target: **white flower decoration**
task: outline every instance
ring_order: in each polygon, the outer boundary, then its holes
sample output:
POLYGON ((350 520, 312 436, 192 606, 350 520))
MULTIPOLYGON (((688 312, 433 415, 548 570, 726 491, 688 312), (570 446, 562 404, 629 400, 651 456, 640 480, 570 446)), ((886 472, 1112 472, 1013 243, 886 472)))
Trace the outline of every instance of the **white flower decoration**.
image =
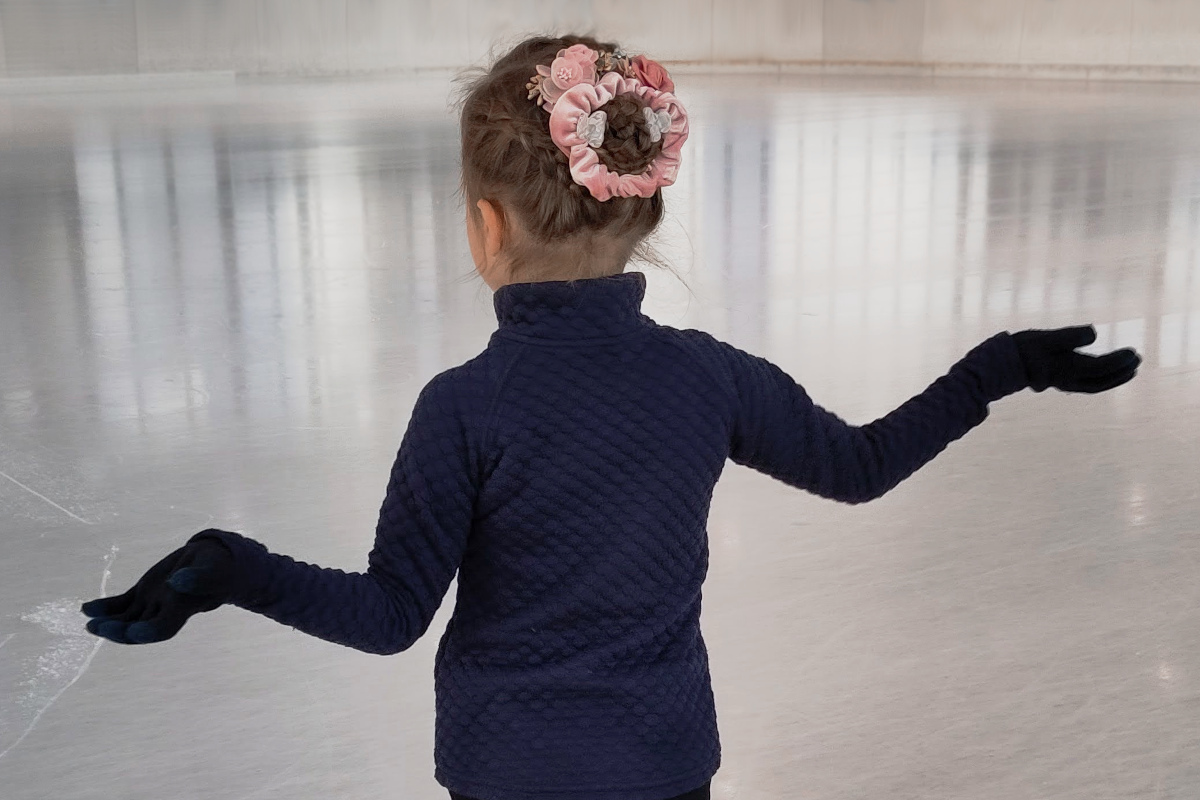
POLYGON ((671 117, 665 110, 654 111, 649 106, 645 106, 642 110, 647 126, 649 130, 652 142, 659 142, 662 138, 664 134, 668 132, 671 124, 671 117))
POLYGON ((603 144, 607 123, 607 113, 602 110, 597 110, 593 114, 581 116, 576 127, 576 132, 579 137, 584 140, 593 148, 599 148, 603 144))

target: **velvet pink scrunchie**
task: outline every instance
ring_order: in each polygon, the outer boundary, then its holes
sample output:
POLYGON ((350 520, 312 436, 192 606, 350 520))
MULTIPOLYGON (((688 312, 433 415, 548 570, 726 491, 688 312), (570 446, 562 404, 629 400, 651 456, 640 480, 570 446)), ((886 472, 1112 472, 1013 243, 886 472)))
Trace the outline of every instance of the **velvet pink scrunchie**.
POLYGON ((688 119, 685 111, 673 94, 656 90, 633 78, 626 78, 615 72, 608 72, 596 83, 580 83, 570 88, 557 99, 551 112, 549 127, 552 140, 568 156, 571 175, 575 182, 585 187, 601 203, 613 197, 652 197, 659 188, 673 184, 678 172, 682 147, 688 136, 688 119), (670 126, 663 135, 661 152, 643 173, 622 175, 611 171, 601 163, 596 152, 577 132, 580 119, 598 110, 615 96, 631 93, 655 111, 664 111, 670 116, 670 126))

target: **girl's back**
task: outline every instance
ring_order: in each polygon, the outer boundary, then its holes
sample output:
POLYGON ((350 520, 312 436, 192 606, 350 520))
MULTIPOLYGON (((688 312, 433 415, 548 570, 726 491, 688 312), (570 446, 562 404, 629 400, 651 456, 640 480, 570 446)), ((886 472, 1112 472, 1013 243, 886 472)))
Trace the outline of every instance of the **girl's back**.
POLYGON ((575 791, 611 788, 614 773, 658 799, 691 789, 717 761, 716 722, 699 624, 701 588, 709 562, 705 526, 712 491, 729 453, 730 404, 727 392, 693 353, 697 343, 681 332, 656 326, 639 313, 643 276, 630 274, 574 284, 532 284, 504 287, 495 298, 501 327, 486 352, 463 371, 493 376, 482 423, 484 469, 474 526, 461 563, 456 609, 438 656, 439 768, 443 780, 456 786, 468 776, 491 774, 503 785, 538 785, 561 779, 575 791), (546 775, 546 763, 571 765, 557 777, 546 775))

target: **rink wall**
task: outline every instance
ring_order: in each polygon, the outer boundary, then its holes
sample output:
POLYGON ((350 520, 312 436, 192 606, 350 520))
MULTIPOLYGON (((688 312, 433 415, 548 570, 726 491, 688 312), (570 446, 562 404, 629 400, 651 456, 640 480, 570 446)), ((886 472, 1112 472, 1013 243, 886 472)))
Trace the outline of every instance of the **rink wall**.
POLYGON ((0 76, 10 83, 29 78, 217 72, 249 74, 311 74, 456 68, 483 61, 493 46, 532 30, 586 30, 617 39, 665 60, 696 65, 735 64, 770 70, 923 72, 927 73, 1200 80, 1200 0, 0 0, 0 76))

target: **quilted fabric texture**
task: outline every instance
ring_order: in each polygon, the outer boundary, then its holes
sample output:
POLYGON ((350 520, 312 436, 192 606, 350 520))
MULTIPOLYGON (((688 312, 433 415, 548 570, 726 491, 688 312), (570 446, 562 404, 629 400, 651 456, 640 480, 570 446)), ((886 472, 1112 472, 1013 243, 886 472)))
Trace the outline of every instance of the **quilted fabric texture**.
POLYGON ((819 407, 781 369, 701 333, 658 326, 640 313, 645 278, 630 272, 609 279, 507 286, 494 297, 500 326, 483 355, 434 379, 419 397, 391 476, 366 574, 351 574, 302 564, 234 534, 219 534, 234 551, 239 574, 236 604, 328 640, 375 653, 402 651, 423 634, 455 575, 459 576, 456 609, 436 655, 437 777, 449 789, 484 800, 543 800, 564 795, 595 800, 661 800, 696 788, 716 773, 720 755, 706 651, 700 632, 701 589, 708 565, 706 519, 715 482, 729 457, 803 489, 844 502, 863 502, 886 492, 987 416, 988 403, 1027 385, 1012 338, 1003 333, 978 347, 923 393, 875 423, 855 428, 819 407))

